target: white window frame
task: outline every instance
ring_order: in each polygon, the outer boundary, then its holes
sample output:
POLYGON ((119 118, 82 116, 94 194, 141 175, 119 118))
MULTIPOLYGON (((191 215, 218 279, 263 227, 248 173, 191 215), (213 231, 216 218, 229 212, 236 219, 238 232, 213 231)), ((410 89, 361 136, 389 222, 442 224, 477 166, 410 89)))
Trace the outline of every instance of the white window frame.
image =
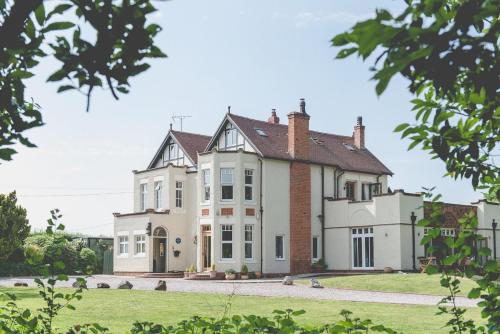
POLYGON ((244 256, 245 260, 252 261, 254 260, 254 225, 252 224, 245 224, 244 227, 244 256), (246 251, 246 247, 249 243, 250 247, 251 257, 247 257, 246 251), (250 240, 247 240, 247 232, 251 233, 250 234, 250 240))
POLYGON ((365 226, 361 227, 351 228, 351 265, 354 270, 374 269, 374 236, 374 231, 373 226, 365 226), (354 239, 361 239, 361 248, 356 250, 361 252, 361 266, 355 266, 354 239), (371 246, 373 253, 370 253, 370 250, 367 251, 366 246, 366 239, 371 239, 371 246), (368 251, 368 258, 371 254, 372 261, 371 265, 366 263, 367 253, 368 251))
POLYGON ((245 168, 244 182, 245 184, 244 189, 245 189, 244 196, 245 201, 250 202, 254 200, 254 193, 253 189, 254 177, 255 174, 253 169, 252 169, 247 168, 246 170, 245 168), (247 188, 250 188, 251 194, 251 198, 249 199, 246 198, 246 194, 247 188), (247 177, 248 175, 251 179, 251 183, 247 183, 247 177))
POLYGON ((221 251, 220 258, 221 256, 221 261, 229 261, 233 260, 234 256, 234 242, 233 244, 234 238, 234 232, 233 225, 229 224, 221 224, 221 230, 220 228, 221 238, 221 251), (224 257, 223 250, 223 245, 225 244, 230 244, 231 246, 231 257, 229 258, 224 257), (231 239, 230 241, 226 240, 223 240, 223 232, 226 231, 231 231, 231 239))
POLYGON ((234 168, 227 168, 223 167, 225 168, 220 168, 220 193, 221 193, 220 197, 221 201, 226 202, 235 200, 234 199, 235 192, 234 189, 234 168), (229 186, 233 187, 232 188, 232 196, 233 197, 224 199, 223 196, 223 187, 227 187, 229 186), (223 182, 223 171, 231 171, 231 181, 230 183, 226 182, 223 182))
POLYGON ((202 176, 202 202, 209 203, 211 198, 210 188, 211 188, 210 182, 211 172, 210 174, 210 169, 202 169, 201 178, 202 176))
POLYGON ((285 245, 285 235, 283 234, 278 234, 276 235, 275 236, 275 260, 279 261, 283 261, 286 260, 285 245), (281 238, 282 253, 282 257, 278 257, 278 255, 276 251, 278 238, 281 238))
POLYGON ((140 211, 145 211, 147 208, 148 188, 148 184, 146 183, 141 183, 140 186, 140 211))
POLYGON ((134 255, 137 256, 145 256, 146 252, 146 235, 144 234, 136 234, 138 235, 134 235, 134 255))
POLYGON ((345 183, 345 197, 352 201, 357 201, 357 182, 355 181, 347 180, 345 183), (353 195, 351 199, 348 195, 348 184, 353 184, 353 195))
POLYGON ((312 244, 311 242, 312 248, 312 256, 313 260, 318 260, 322 257, 319 256, 320 252, 320 240, 319 236, 313 236, 312 239, 312 244), (316 238, 316 249, 315 248, 314 241, 316 238), (314 257, 314 252, 316 251, 316 257, 314 257))
POLYGON ((182 181, 175 181, 175 207, 181 209, 183 208, 183 190, 184 182, 182 181))
POLYGON ((163 181, 161 180, 159 180, 154 182, 154 194, 155 208, 156 210, 163 209, 163 181))
POLYGON ((127 235, 119 235, 118 238, 118 256, 122 256, 124 257, 128 256, 129 238, 129 236, 127 235))
POLYGON ((238 145, 238 131, 230 122, 224 131, 224 147, 226 148, 230 148, 237 147, 238 145), (234 142, 229 143, 228 137, 229 138, 233 138, 234 142))

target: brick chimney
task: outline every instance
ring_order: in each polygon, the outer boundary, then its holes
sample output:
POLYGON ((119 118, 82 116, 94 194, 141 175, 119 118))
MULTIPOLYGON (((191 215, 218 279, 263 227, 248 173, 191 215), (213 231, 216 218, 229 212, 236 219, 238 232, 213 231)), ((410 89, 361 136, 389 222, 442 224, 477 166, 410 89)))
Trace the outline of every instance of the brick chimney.
POLYGON ((288 152, 292 158, 302 160, 308 160, 309 158, 310 141, 309 128, 309 122, 310 116, 306 113, 305 108, 305 100, 302 98, 300 101, 300 112, 292 112, 288 114, 288 118, 289 122, 288 127, 288 152))
POLYGON ((312 238, 311 229, 311 170, 308 162, 310 150, 309 117, 305 110, 305 99, 300 99, 300 112, 293 112, 288 115, 289 122, 288 127, 288 152, 293 159, 290 165, 290 270, 291 274, 307 273, 311 271, 311 242, 312 238))
POLYGON ((354 145, 359 149, 364 149, 365 147, 365 126, 363 126, 362 121, 362 117, 358 115, 357 119, 357 123, 354 128, 353 139, 354 137, 354 145))
POLYGON ((275 124, 279 124, 280 120, 281 119, 277 116, 276 111, 276 109, 272 109, 271 117, 268 118, 268 123, 275 124))

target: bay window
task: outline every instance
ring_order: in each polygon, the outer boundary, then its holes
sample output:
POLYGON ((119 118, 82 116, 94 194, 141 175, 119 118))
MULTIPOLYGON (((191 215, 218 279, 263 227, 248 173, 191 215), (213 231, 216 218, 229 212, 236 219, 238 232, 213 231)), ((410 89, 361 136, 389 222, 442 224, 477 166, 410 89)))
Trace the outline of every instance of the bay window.
POLYGON ((246 224, 245 227, 245 238, 244 247, 245 260, 249 260, 253 259, 253 228, 254 226, 250 224, 246 224))
POLYGON ((202 196, 202 200, 206 202, 210 201, 210 170, 208 169, 203 169, 202 172, 202 192, 203 192, 202 196))
POLYGON ((231 225, 221 225, 221 258, 224 260, 228 260, 233 258, 233 226, 231 225))
POLYGON ((250 169, 245 169, 245 200, 248 201, 252 201, 253 199, 253 182, 254 176, 253 178, 254 172, 254 170, 250 169))
POLYGON ((228 201, 233 200, 234 177, 234 168, 221 168, 220 171, 221 194, 221 200, 224 201, 228 201))
POLYGON ((159 209, 163 208, 163 201, 162 197, 163 183, 162 181, 158 181, 154 183, 154 193, 155 205, 155 209, 159 209))
POLYGON ((140 211, 145 211, 147 207, 147 183, 142 183, 140 186, 140 211))
POLYGON ((181 181, 177 181, 175 182, 176 188, 176 200, 176 208, 182 208, 183 206, 183 182, 181 181))

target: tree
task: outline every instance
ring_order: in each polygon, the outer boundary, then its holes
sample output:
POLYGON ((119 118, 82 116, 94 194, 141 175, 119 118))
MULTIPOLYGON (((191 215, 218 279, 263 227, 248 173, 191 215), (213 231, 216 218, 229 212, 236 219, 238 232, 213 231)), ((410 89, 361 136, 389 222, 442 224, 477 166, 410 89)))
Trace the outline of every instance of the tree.
MULTIPOLYGON (((386 10, 377 10, 375 18, 359 22, 346 32, 332 38, 333 46, 349 46, 338 53, 337 58, 342 59, 354 54, 361 56, 363 60, 374 59, 373 80, 377 81, 376 94, 382 94, 393 76, 399 74, 410 81, 409 91, 416 96, 412 101, 415 118, 415 124, 401 124, 394 129, 411 140, 409 149, 420 147, 445 163, 448 176, 470 179, 473 189, 487 189, 487 198, 500 200, 500 186, 499 169, 496 165, 494 159, 498 152, 500 112, 499 100, 500 76, 499 56, 500 18, 500 0, 407 0, 405 10, 396 17, 386 10)), ((500 313, 498 308, 500 267, 494 258, 481 265, 477 256, 491 256, 491 250, 486 247, 479 248, 476 255, 473 245, 478 245, 482 237, 476 233, 478 218, 471 212, 460 219, 461 229, 456 238, 446 237, 440 254, 452 254, 438 259, 438 267, 428 266, 429 273, 441 271, 441 285, 449 290, 449 295, 439 303, 439 314, 449 314, 453 317, 446 323, 453 333, 497 333, 500 329, 500 313), (487 320, 486 326, 477 325, 471 320, 466 320, 464 314, 466 310, 455 306, 455 297, 460 290, 460 277, 475 277, 478 286, 469 292, 468 298, 482 298, 478 304, 482 317, 487 320)), ((418 225, 432 227, 430 234, 422 239, 423 244, 430 244, 432 240, 441 238, 440 224, 443 220, 438 201, 440 196, 433 197, 427 194, 433 201, 432 219, 422 219, 418 225)))
POLYGON ((401 14, 394 16, 386 10, 377 10, 375 18, 359 22, 346 32, 332 38, 333 46, 349 46, 338 53, 337 58, 341 59, 357 53, 364 61, 374 55, 373 80, 377 81, 376 90, 378 95, 382 94, 393 76, 399 74, 410 81, 409 91, 416 96, 412 101, 416 122, 412 124, 400 124, 395 130, 411 140, 409 150, 419 146, 436 158, 441 159, 446 165, 447 174, 452 177, 470 179, 473 189, 486 189, 491 197, 500 199, 500 186, 499 169, 494 160, 498 153, 500 114, 499 100, 500 76, 499 52, 500 16, 500 0, 406 0, 407 6, 401 14))
POLYGON ((114 98, 118 99, 118 93, 128 93, 130 78, 146 70, 151 66, 145 61, 151 58, 167 57, 154 43, 153 39, 161 29, 157 24, 147 24, 147 16, 156 11, 150 0, 124 0, 120 2, 109 0, 64 0, 52 2, 45 0, 0 0, 0 160, 11 160, 16 151, 11 146, 17 143, 30 147, 36 146, 24 135, 26 130, 43 125, 41 107, 34 101, 26 97, 24 81, 34 75, 34 69, 42 59, 50 54, 62 64, 46 81, 62 82, 57 91, 79 90, 87 97, 87 112, 90 107, 90 98, 94 87, 104 87, 109 89, 114 98), (76 16, 73 21, 63 21, 59 19, 63 14, 76 16), (90 36, 94 36, 93 41, 82 38, 82 31, 90 36), (51 9, 47 11, 45 3, 51 9))
POLYGON ((16 192, 13 192, 7 195, 0 194, 0 260, 6 260, 14 251, 22 246, 24 241, 28 237, 30 230, 30 226, 27 218, 27 210, 17 204, 16 192))

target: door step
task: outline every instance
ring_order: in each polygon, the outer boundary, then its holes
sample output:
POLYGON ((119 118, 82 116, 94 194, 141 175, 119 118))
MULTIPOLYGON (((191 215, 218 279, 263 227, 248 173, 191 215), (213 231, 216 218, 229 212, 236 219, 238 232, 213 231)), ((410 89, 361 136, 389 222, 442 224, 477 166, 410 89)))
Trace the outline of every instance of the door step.
POLYGON ((182 278, 183 276, 183 272, 171 272, 167 273, 145 273, 139 276, 139 277, 150 278, 182 278))

